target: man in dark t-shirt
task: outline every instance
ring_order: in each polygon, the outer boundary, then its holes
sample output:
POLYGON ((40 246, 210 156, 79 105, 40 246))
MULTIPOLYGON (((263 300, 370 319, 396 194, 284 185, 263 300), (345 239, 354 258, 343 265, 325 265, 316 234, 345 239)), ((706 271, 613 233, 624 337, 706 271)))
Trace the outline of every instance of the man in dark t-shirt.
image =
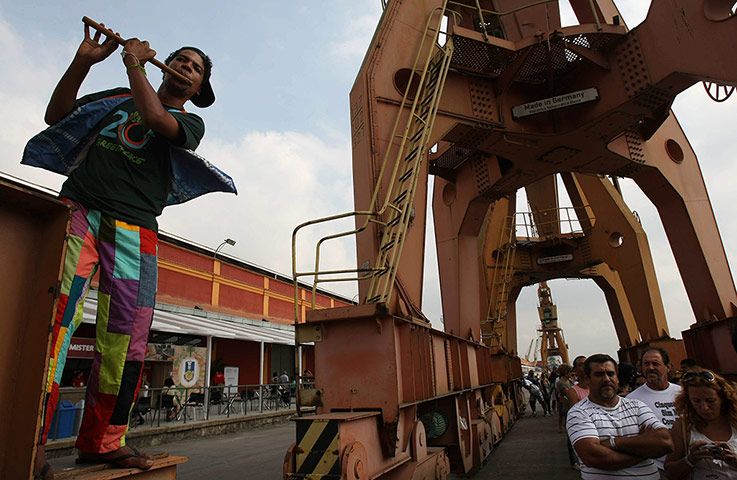
POLYGON ((93 128, 78 155, 80 160, 62 187, 60 198, 74 206, 58 309, 52 336, 52 345, 38 453, 34 473, 44 479, 52 478, 43 449, 58 400, 58 385, 64 366, 69 340, 82 319, 83 302, 92 277, 100 271, 95 353, 87 389, 84 415, 76 445, 80 463, 106 462, 126 467, 150 468, 153 462, 147 455, 125 445, 125 434, 131 409, 139 389, 149 329, 152 321, 157 279, 157 217, 165 207, 172 184, 171 151, 176 148, 196 149, 204 133, 204 124, 201 118, 184 110, 184 104, 189 100, 199 107, 207 107, 215 101, 210 83, 211 61, 200 49, 185 46, 171 54, 164 63, 190 80, 190 84, 166 72, 157 91, 147 80, 145 64, 156 55, 146 41, 126 40, 121 54, 130 87, 104 91, 76 99, 79 89, 91 67, 109 57, 117 48, 116 40, 96 33, 93 38, 85 25, 85 37, 69 67, 60 80, 47 107, 45 121, 53 126, 72 113, 76 115, 92 110, 101 111, 102 118, 93 128))
MULTIPOLYGON (((62 188, 60 196, 75 200, 89 208, 97 209, 118 219, 153 230, 157 230, 156 217, 160 215, 166 203, 171 181, 169 154, 170 145, 178 143, 180 147, 194 150, 204 134, 204 123, 199 116, 177 108, 165 106, 166 110, 177 122, 181 131, 179 142, 157 137, 144 123, 132 97, 122 102, 97 125, 98 132, 87 151, 85 160, 72 172, 62 188)), ((75 108, 110 96, 130 94, 128 89, 113 89, 85 96, 75 102, 75 108)))

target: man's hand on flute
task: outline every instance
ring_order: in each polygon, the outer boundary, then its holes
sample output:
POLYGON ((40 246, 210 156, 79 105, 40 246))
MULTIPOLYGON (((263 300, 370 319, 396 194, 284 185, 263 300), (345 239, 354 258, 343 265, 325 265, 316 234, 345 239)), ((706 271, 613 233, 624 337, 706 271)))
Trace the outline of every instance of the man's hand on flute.
MULTIPOLYGON (((100 42, 102 35, 101 31, 96 31, 94 37, 91 36, 89 27, 86 23, 84 27, 85 36, 77 51, 76 56, 80 61, 84 61, 91 65, 101 62, 113 53, 117 48, 118 42, 114 37, 105 36, 104 41, 100 42)), ((120 38, 119 34, 115 34, 120 38)))

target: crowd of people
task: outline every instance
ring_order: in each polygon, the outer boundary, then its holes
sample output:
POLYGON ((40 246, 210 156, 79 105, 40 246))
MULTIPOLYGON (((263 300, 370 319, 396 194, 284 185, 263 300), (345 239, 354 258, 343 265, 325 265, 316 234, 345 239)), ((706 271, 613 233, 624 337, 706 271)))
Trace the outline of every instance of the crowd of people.
POLYGON ((574 469, 580 470, 582 479, 636 478, 641 479, 730 479, 737 480, 737 386, 713 371, 701 367, 692 359, 683 360, 678 371, 673 370, 667 350, 649 347, 641 356, 637 366, 617 362, 606 354, 576 357, 571 365, 560 365, 549 372, 543 372, 538 379, 532 370, 522 381, 528 392, 533 417, 538 402, 547 416, 551 413, 550 400, 558 413, 558 432, 567 431, 569 461, 574 469))

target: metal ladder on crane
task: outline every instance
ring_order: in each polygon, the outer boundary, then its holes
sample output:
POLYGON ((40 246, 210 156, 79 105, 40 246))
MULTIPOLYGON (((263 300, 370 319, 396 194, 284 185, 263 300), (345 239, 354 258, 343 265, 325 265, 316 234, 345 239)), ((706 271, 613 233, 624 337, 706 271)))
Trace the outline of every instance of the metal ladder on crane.
POLYGON ((514 262, 516 251, 516 224, 514 215, 505 219, 505 225, 501 232, 497 257, 492 283, 496 288, 490 292, 489 306, 486 320, 481 322, 481 340, 489 346, 497 349, 502 347, 502 337, 506 324, 507 306, 513 278, 512 266, 514 262))
POLYGON ((403 243, 412 214, 412 207, 421 166, 427 152, 429 139, 452 54, 452 40, 448 39, 446 44, 431 60, 422 75, 420 85, 410 112, 410 117, 403 135, 397 135, 401 140, 392 185, 390 189, 391 193, 382 209, 388 219, 383 224, 383 232, 379 250, 374 269, 376 273, 372 278, 366 303, 386 302, 391 295, 403 243))

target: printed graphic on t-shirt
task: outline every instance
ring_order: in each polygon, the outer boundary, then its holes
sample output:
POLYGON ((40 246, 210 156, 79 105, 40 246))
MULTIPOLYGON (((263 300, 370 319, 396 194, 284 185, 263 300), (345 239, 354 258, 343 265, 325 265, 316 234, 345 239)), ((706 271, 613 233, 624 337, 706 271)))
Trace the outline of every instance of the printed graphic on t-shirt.
POLYGON ((675 421, 678 416, 675 410, 674 402, 661 402, 657 401, 653 404, 657 410, 656 412, 661 418, 662 423, 667 427, 671 429, 675 421))
POLYGON ((629 394, 627 398, 632 398, 641 400, 651 408, 655 414, 667 428, 671 429, 678 416, 675 409, 674 402, 675 398, 682 388, 678 385, 670 384, 666 390, 654 390, 650 388, 645 384, 629 394))
POLYGON ((130 114, 123 110, 117 110, 113 115, 113 121, 101 129, 96 144, 96 146, 121 154, 134 164, 139 165, 145 162, 145 158, 135 154, 129 150, 141 150, 149 141, 155 135, 153 131, 141 123, 141 116, 137 111, 130 114), (117 139, 119 143, 112 141, 106 139, 117 139))

